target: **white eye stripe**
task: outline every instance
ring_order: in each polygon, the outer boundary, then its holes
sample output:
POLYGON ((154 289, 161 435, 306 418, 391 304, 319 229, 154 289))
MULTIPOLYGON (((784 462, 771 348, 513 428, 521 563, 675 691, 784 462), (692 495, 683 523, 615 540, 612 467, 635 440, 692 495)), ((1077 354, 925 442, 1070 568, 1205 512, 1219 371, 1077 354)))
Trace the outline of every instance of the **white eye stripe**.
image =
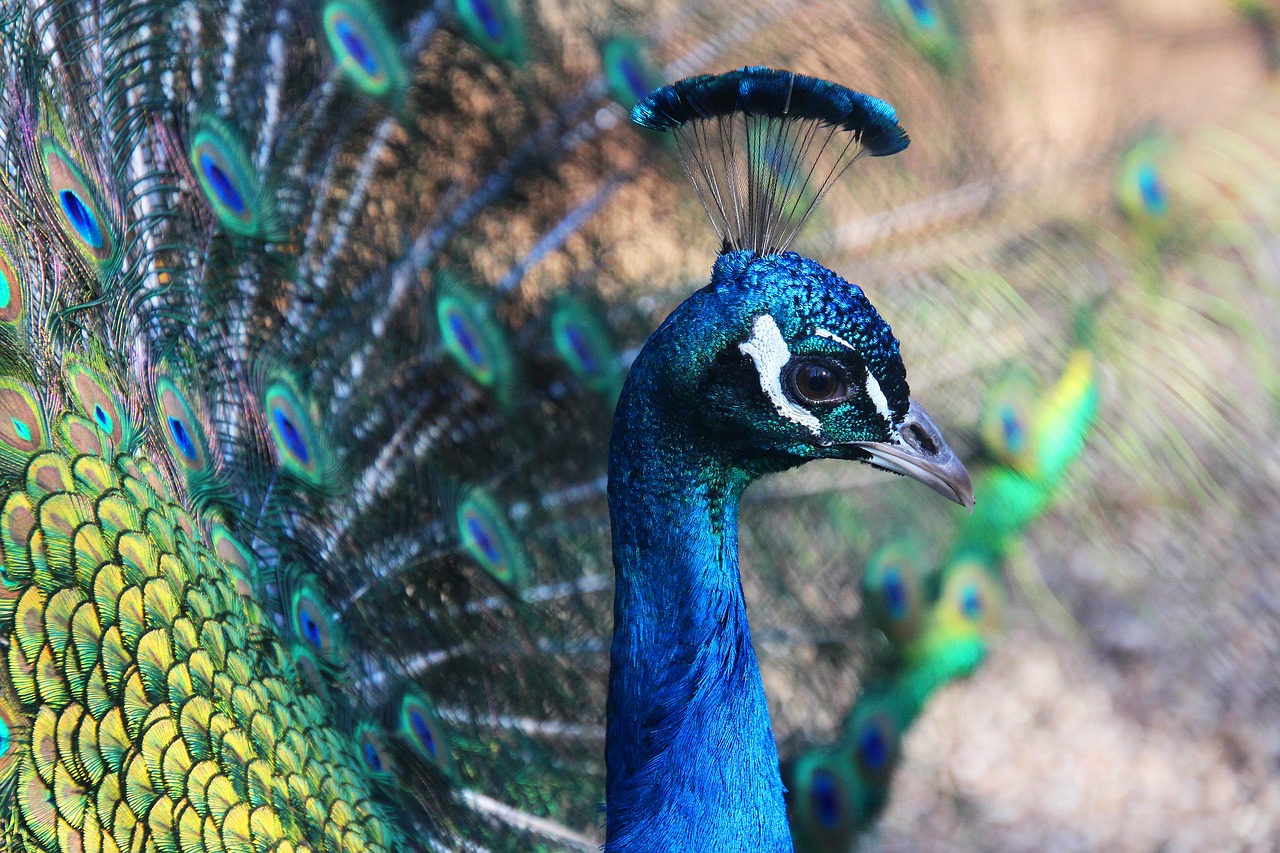
POLYGON ((774 319, 768 314, 763 314, 755 319, 750 339, 739 345, 739 350, 752 359, 760 379, 762 389, 781 416, 807 427, 816 436, 821 436, 821 424, 817 417, 788 398, 782 389, 782 370, 790 360, 790 351, 774 319))
MULTIPOLYGON (((878 381, 867 368, 866 390, 868 395, 876 406, 877 411, 885 421, 887 427, 892 428, 893 424, 892 412, 886 397, 878 381)), ((855 347, 845 339, 826 329, 816 329, 814 333, 820 337, 826 338, 856 353, 855 347)))
POLYGON ((857 352, 856 348, 849 342, 838 335, 828 330, 819 328, 814 331, 816 335, 833 341, 851 351, 857 352))
POLYGON ((892 415, 887 399, 878 381, 868 369, 866 387, 867 393, 876 406, 877 411, 885 421, 887 427, 892 428, 893 424, 892 415))

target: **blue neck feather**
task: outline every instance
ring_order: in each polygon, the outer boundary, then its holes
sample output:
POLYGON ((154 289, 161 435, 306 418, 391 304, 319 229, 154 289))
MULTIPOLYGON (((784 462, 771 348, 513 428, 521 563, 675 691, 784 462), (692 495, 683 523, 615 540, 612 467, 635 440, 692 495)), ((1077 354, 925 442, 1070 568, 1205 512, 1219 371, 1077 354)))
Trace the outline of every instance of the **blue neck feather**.
POLYGON ((742 490, 764 469, 729 457, 700 436, 684 401, 695 399, 682 366, 720 348, 733 330, 712 287, 702 290, 667 320, 635 362, 618 407, 610 453, 609 499, 613 526, 616 589, 607 735, 607 851, 791 851, 778 760, 758 665, 750 639, 737 557, 737 515, 742 490))

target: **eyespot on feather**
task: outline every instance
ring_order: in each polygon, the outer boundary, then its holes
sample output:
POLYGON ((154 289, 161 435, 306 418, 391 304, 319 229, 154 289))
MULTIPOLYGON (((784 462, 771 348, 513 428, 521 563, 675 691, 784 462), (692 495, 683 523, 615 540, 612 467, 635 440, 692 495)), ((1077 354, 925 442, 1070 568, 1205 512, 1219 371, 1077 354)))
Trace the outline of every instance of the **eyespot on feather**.
POLYGON ((960 63, 961 43, 952 18, 953 12, 945 0, 883 0, 882 5, 888 15, 896 21, 905 36, 927 61, 940 71, 945 72, 951 71, 960 63))
POLYGON ((204 428, 184 392, 168 375, 158 378, 156 384, 156 401, 160 432, 170 450, 171 456, 190 474, 200 474, 209 470, 210 465, 208 444, 204 428))
POLYGON ((116 247, 112 226, 105 217, 96 191, 81 168, 55 140, 46 138, 39 144, 46 181, 65 232, 79 251, 88 259, 100 267, 108 266, 115 258, 116 247))
POLYGON ((878 784, 884 784, 897 761, 900 733, 892 718, 886 712, 875 712, 866 715, 860 719, 850 732, 852 738, 857 769, 861 776, 878 784))
POLYGON ((452 776, 454 769, 447 734, 430 699, 418 689, 411 688, 405 692, 400 704, 398 719, 398 731, 401 738, 407 742, 417 756, 433 766, 446 776, 452 776))
POLYGON ((512 399, 515 383, 515 365, 508 336, 494 314, 492 303, 480 296, 455 273, 445 270, 436 275, 436 319, 443 347, 451 358, 471 380, 492 392, 499 403, 504 405, 512 399))
POLYGON ((643 43, 637 38, 619 35, 605 42, 601 51, 601 59, 610 93, 616 102, 628 112, 641 99, 662 83, 661 77, 647 57, 643 43))
POLYGON ((400 57, 399 48, 382 19, 369 5, 359 0, 332 0, 325 4, 322 15, 324 30, 328 44, 340 71, 355 87, 369 96, 394 103, 402 98, 407 81, 407 74, 400 57))
POLYGON ((862 584, 863 594, 876 625, 896 647, 903 648, 918 636, 922 628, 926 605, 922 561, 917 549, 904 543, 893 543, 879 549, 868 561, 862 584))
POLYGON ((334 610, 314 579, 308 577, 301 580, 291 591, 289 601, 290 624, 294 633, 312 654, 329 665, 340 667, 345 661, 345 648, 343 634, 336 620, 334 610))
POLYGON ((969 629, 984 638, 990 637, 998 630, 1002 616, 1003 590, 998 578, 993 571, 976 560, 963 559, 944 570, 941 592, 936 606, 939 610, 939 620, 948 624, 969 629))
POLYGON ((204 196, 221 224, 228 232, 241 236, 273 237, 278 229, 273 202, 254 166, 245 152, 245 147, 239 136, 224 122, 213 116, 207 115, 198 118, 193 126, 188 156, 204 196))
POLYGON ((318 426, 318 418, 314 406, 303 397, 290 377, 280 376, 269 383, 263 397, 263 406, 267 427, 276 451, 276 457, 282 471, 293 476, 308 486, 319 489, 329 485, 335 473, 335 466, 326 441, 318 426))
POLYGON ((517 65, 523 64, 526 50, 523 26, 516 8, 509 0, 455 0, 455 9, 468 40, 496 59, 509 61, 517 65))
POLYGON ((856 834, 859 808, 856 785, 843 750, 819 747, 811 749, 795 761, 790 777, 786 780, 792 825, 797 836, 797 848, 827 851, 847 850, 856 834))
POLYGON ((494 578, 515 589, 521 589, 527 581, 528 571, 524 550, 501 507, 495 499, 482 489, 473 488, 458 506, 456 518, 462 549, 494 578))
POLYGON ((356 748, 366 770, 376 778, 389 781, 394 778, 395 764, 387 745, 382 730, 371 723, 361 723, 356 727, 355 734, 356 748))
POLYGON ((979 426, 985 447, 995 459, 1023 473, 1034 474, 1036 465, 1034 439, 1035 422, 1034 415, 1038 395, 1035 383, 1025 370, 1014 368, 1004 375, 996 384, 984 406, 979 426))
POLYGON ((11 473, 20 472, 33 455, 48 445, 45 413, 33 387, 13 377, 2 377, 0 381, 0 464, 11 473))
POLYGON ((66 383, 70 389, 78 410, 94 423, 113 448, 122 448, 125 442, 128 421, 122 401, 100 373, 79 362, 71 362, 65 367, 66 383))
POLYGON ((597 312, 580 300, 568 295, 557 298, 551 313, 551 333, 556 352, 572 373, 589 388, 603 394, 616 395, 619 385, 618 356, 604 320, 597 312))

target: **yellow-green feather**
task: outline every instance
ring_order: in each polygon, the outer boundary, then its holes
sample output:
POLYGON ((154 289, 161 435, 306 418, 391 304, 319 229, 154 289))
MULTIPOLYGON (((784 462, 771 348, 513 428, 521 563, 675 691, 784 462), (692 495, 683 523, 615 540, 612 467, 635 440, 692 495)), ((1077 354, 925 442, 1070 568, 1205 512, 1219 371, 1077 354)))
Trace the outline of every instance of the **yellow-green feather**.
POLYGON ((251 638, 271 630, 256 602, 237 591, 250 559, 223 525, 212 542, 195 531, 187 514, 146 483, 136 458, 79 460, 48 451, 31 460, 21 489, 12 491, 4 505, 3 552, 6 569, 0 589, 0 608, 12 614, 9 653, 0 688, 0 794, 9 799, 15 836, 34 849, 97 850, 287 849, 390 850, 398 847, 396 826, 374 801, 372 774, 349 738, 339 735, 327 711, 283 658, 251 638))

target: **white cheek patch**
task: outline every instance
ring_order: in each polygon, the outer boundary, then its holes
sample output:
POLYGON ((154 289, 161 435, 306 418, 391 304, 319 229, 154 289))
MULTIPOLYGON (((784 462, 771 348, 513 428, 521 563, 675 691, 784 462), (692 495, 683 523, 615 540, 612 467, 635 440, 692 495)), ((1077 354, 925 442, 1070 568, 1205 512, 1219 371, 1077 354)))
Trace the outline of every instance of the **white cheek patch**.
POLYGON ((791 401, 785 394, 782 387, 781 372, 790 359, 790 351, 773 317, 767 313, 755 318, 750 339, 739 345, 739 349, 753 360, 759 376, 762 388, 780 415, 806 427, 816 436, 821 436, 820 420, 810 412, 791 401))
MULTIPOLYGON (((892 413, 885 395, 878 381, 867 368, 866 385, 866 392, 876 407, 877 411, 885 421, 887 427, 892 429, 893 423, 892 413)), ((818 329, 814 332, 820 337, 826 338, 856 353, 855 347, 845 339, 825 329, 818 329)))

